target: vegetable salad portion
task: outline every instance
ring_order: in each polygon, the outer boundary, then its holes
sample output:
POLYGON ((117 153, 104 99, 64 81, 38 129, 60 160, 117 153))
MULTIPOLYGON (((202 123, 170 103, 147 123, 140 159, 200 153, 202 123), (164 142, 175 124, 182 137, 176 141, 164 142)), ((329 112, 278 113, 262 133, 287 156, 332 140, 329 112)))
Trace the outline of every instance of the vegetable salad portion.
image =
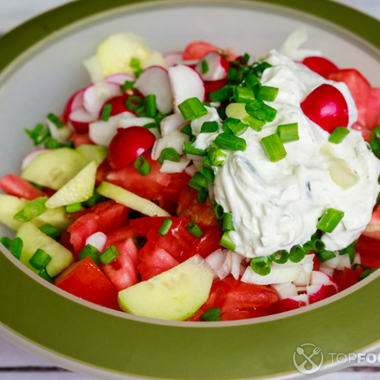
POLYGON ((49 114, 44 122, 26 131, 36 148, 22 160, 21 174, 11 173, 0 179, 0 221, 16 232, 16 238, 2 237, 1 242, 16 258, 41 277, 73 295, 102 306, 141 316, 167 320, 224 321, 260 317, 300 308, 333 295, 359 282, 380 266, 379 210, 377 204, 380 187, 380 89, 374 87, 355 69, 341 69, 322 56, 306 56, 295 42, 303 31, 298 29, 280 49, 270 51, 265 58, 256 60, 247 53, 236 56, 232 51, 201 41, 189 43, 183 51, 162 54, 151 50, 142 38, 132 33, 114 34, 100 44, 95 55, 83 62, 93 83, 72 95, 61 115, 49 114))

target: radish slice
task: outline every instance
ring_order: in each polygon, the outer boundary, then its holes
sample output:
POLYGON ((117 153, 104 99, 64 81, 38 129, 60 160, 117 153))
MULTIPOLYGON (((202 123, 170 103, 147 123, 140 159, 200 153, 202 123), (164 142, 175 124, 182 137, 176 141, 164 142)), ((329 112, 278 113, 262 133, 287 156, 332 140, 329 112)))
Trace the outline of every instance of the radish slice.
POLYGON ((125 112, 111 117, 106 121, 100 120, 90 124, 89 127, 89 136, 92 141, 98 145, 104 146, 108 147, 111 141, 116 134, 119 124, 122 119, 134 118, 136 116, 129 112, 125 112))
POLYGON ((292 297, 294 297, 298 295, 296 286, 290 282, 286 283, 280 284, 274 284, 270 286, 277 292, 277 293, 280 300, 285 299, 292 297))
POLYGON ((101 110, 103 108, 104 102, 111 98, 121 94, 121 91, 119 85, 113 84, 109 84, 106 82, 102 83, 102 87, 101 91, 102 93, 100 96, 99 85, 92 84, 84 90, 83 97, 83 106, 86 111, 94 117, 98 118, 101 110))
POLYGON ((177 65, 169 69, 169 73, 170 83, 173 95, 174 107, 174 112, 179 113, 178 105, 184 101, 189 98, 197 97, 201 102, 205 102, 205 86, 203 81, 198 72, 191 68, 187 66, 183 65, 177 65))
POLYGON ((96 248, 100 252, 102 252, 105 246, 107 240, 107 236, 104 233, 100 232, 96 232, 87 238, 85 244, 88 245, 88 244, 96 248))
POLYGON ((320 271, 312 271, 311 273, 310 284, 311 286, 316 285, 331 285, 335 287, 336 291, 338 291, 338 287, 336 283, 331 277, 324 273, 320 271))
POLYGON ((195 69, 201 76, 204 81, 214 81, 224 79, 227 77, 228 63, 226 59, 222 57, 219 53, 214 51, 215 52, 210 52, 205 55, 196 65, 195 69), (207 64, 208 69, 206 73, 203 74, 202 71, 203 62, 204 60, 207 64))
POLYGON ((192 165, 188 167, 185 170, 185 171, 188 175, 192 177, 195 173, 195 172, 200 171, 194 166, 196 165, 192 165))
POLYGON ((40 154, 52 150, 50 149, 38 149, 29 153, 23 160, 21 165, 21 169, 24 170, 34 159, 36 157, 40 154))
POLYGON ((140 76, 136 81, 134 87, 139 91, 145 96, 153 93, 156 97, 156 104, 158 111, 164 114, 168 114, 172 112, 173 105, 172 104, 172 99, 173 97, 168 74, 167 70, 160 66, 151 66, 143 71, 140 76))
POLYGON ((180 131, 184 126, 188 124, 188 121, 185 120, 181 113, 178 113, 168 116, 162 120, 160 124, 162 136, 168 135, 170 133, 174 131, 180 131))
POLYGON ((176 52, 171 52, 164 54, 164 60, 167 68, 173 67, 182 61, 182 52, 180 51, 174 51, 176 52))
POLYGON ((81 89, 72 95, 72 96, 67 103, 64 110, 63 115, 63 119, 66 124, 69 119, 69 115, 73 112, 83 107, 83 95, 84 89, 81 89))
POLYGON ((184 142, 188 142, 190 137, 178 131, 176 131, 167 135, 156 141, 152 149, 151 156, 153 160, 158 160, 161 154, 162 150, 169 147, 175 149, 181 156, 183 153, 183 146, 184 142))
POLYGON ((166 160, 164 160, 163 164, 160 169, 160 172, 165 173, 179 173, 183 172, 188 165, 189 165, 190 161, 186 156, 183 156, 179 162, 174 162, 166 160))
POLYGON ((122 73, 118 73, 120 74, 114 74, 107 77, 106 79, 109 84, 113 84, 122 85, 127 81, 135 81, 136 79, 134 76, 122 73))
POLYGON ((307 287, 307 293, 310 305, 311 304, 327 298, 331 296, 336 294, 337 292, 336 288, 332 285, 325 285, 322 284, 318 285, 312 285, 307 287))
POLYGON ((68 119, 70 125, 71 124, 78 133, 87 133, 89 129, 89 123, 95 122, 98 118, 98 117, 90 114, 85 110, 81 108, 71 112, 68 119))
POLYGON ((334 268, 324 267, 320 266, 319 270, 324 273, 331 277, 333 277, 335 269, 334 268))
MULTIPOLYGON (((147 124, 151 123, 155 123, 155 121, 153 118, 141 117, 137 117, 133 118, 127 119, 122 119, 119 123, 119 127, 122 128, 128 128, 134 126, 140 126, 142 127, 147 124)), ((159 139, 161 138, 161 134, 158 128, 158 127, 154 128, 149 128, 149 131, 157 138, 155 139, 159 139)))
POLYGON ((289 299, 298 302, 306 304, 300 306, 305 306, 309 304, 309 302, 307 294, 300 294, 295 296, 289 297, 289 299))

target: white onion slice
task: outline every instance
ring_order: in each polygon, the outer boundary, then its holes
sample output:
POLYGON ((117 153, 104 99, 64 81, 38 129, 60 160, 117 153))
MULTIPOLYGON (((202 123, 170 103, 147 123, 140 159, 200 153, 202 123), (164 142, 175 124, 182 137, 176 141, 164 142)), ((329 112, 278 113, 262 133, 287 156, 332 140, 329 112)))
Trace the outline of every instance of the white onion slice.
POLYGON ((276 284, 272 284, 271 287, 276 291, 278 295, 280 300, 286 299, 287 298, 294 297, 298 295, 296 286, 290 282, 286 282, 288 283, 276 284))
POLYGON ((179 173, 183 172, 190 162, 190 161, 186 156, 182 156, 180 161, 178 162, 174 162, 166 160, 164 160, 163 164, 160 169, 160 172, 165 173, 179 173))
POLYGON ((188 142, 190 137, 178 131, 174 131, 163 137, 155 142, 154 147, 153 145, 151 156, 153 160, 158 160, 161 154, 162 150, 169 147, 174 148, 181 156, 183 153, 183 146, 184 142, 188 142))
POLYGON ((188 124, 188 121, 185 120, 181 113, 177 113, 168 116, 162 120, 160 124, 162 136, 168 135, 170 133, 176 131, 180 131, 184 126, 188 124))
POLYGON ((87 238, 85 244, 88 245, 88 244, 96 248, 100 252, 102 252, 105 246, 107 240, 107 236, 104 233, 100 232, 96 232, 87 238))
POLYGON ((185 170, 185 171, 188 175, 192 177, 195 173, 195 172, 200 171, 194 166, 196 165, 192 165, 188 166, 185 170))

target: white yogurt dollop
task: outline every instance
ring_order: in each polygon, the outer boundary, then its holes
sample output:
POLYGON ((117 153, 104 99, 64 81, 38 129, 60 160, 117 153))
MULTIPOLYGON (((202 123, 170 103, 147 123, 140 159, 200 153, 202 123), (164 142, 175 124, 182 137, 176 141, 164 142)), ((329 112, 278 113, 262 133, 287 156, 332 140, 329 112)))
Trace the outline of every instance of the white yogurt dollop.
POLYGON ((261 132, 249 128, 241 137, 246 140, 247 146, 246 151, 233 152, 216 175, 214 185, 214 199, 232 214, 235 230, 229 233, 236 246, 236 251, 247 257, 270 255, 279 250, 290 250, 293 245, 306 243, 315 231, 318 220, 326 209, 333 208, 344 212, 344 217, 333 232, 324 234, 323 238, 327 250, 341 250, 357 239, 371 219, 373 207, 380 189, 378 182, 380 170, 380 162, 368 148, 360 133, 352 129, 340 144, 333 144, 328 142, 329 133, 323 130, 304 115, 299 104, 317 87, 324 83, 332 84, 341 91, 347 102, 349 109, 349 125, 356 121, 357 115, 355 104, 345 84, 328 81, 302 65, 296 63, 272 50, 267 60, 273 67, 266 69, 261 80, 261 84, 279 88, 279 94, 274 102, 266 102, 278 111, 274 121, 265 125, 261 132), (261 139, 276 132, 278 124, 298 123, 299 140, 284 144, 288 156, 276 163, 271 162, 261 146, 261 139))

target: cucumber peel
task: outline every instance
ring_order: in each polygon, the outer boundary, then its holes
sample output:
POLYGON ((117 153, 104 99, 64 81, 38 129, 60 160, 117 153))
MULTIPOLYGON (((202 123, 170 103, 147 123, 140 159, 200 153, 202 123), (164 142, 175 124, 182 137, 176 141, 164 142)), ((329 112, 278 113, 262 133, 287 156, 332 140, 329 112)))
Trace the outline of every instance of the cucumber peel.
POLYGON ((121 308, 128 313, 146 317, 169 320, 185 320, 194 314, 208 298, 214 276, 214 272, 200 255, 196 255, 184 262, 169 270, 146 281, 144 281, 120 291, 118 295, 118 301, 121 308))
POLYGON ((55 193, 46 203, 46 208, 54 208, 80 202, 83 202, 89 199, 93 194, 95 184, 95 180, 97 165, 95 161, 93 161, 84 168, 73 178, 55 193))

